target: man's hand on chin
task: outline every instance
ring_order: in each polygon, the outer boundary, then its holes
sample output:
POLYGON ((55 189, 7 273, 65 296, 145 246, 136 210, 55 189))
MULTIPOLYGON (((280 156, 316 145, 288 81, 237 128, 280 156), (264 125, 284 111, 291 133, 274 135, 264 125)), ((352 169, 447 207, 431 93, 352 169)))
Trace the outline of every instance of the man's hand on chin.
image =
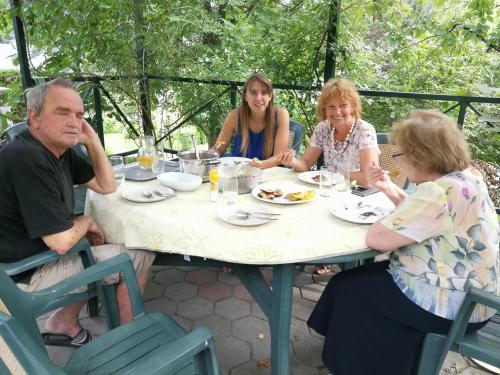
POLYGON ((82 144, 86 146, 93 142, 97 140, 98 142, 98 138, 97 134, 88 122, 84 119, 82 119, 82 126, 79 137, 78 142, 78 143, 82 144))

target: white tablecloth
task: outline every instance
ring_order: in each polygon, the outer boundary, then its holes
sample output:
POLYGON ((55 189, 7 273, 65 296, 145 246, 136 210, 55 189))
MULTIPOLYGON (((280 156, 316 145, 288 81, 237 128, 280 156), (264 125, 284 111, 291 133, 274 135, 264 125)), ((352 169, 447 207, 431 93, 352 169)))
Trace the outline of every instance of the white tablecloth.
MULTIPOLYGON (((113 243, 122 243, 131 248, 145 248, 160 252, 167 252, 197 256, 237 263, 254 264, 273 264, 292 263, 355 253, 364 250, 366 246, 364 241, 367 225, 349 223, 333 216, 330 211, 331 200, 336 197, 324 198, 317 194, 313 200, 304 204, 290 205, 278 205, 259 201, 250 194, 238 195, 238 203, 262 206, 282 214, 278 220, 254 227, 243 227, 231 225, 217 217, 223 203, 209 201, 209 184, 205 183, 195 192, 177 192, 175 197, 152 203, 135 203, 122 198, 120 191, 107 195, 102 195, 89 190, 86 202, 86 214, 92 216, 104 231, 108 242, 113 243)), ((263 176, 277 185, 284 182, 291 182, 316 189, 316 185, 309 185, 300 181, 295 173, 289 169, 276 167, 265 171, 263 176)), ((139 185, 144 186, 144 190, 151 190, 159 183, 154 180, 146 182, 136 182, 126 181, 124 189, 139 185)))

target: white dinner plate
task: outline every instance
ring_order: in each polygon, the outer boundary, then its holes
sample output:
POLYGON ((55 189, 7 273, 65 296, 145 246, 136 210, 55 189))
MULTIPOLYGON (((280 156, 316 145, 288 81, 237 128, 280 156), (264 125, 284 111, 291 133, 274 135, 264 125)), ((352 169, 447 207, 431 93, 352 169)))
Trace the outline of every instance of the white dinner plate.
MULTIPOLYGON (((320 171, 307 171, 298 174, 298 178, 302 181, 307 183, 319 185, 320 171)), ((343 181, 344 177, 340 174, 338 173, 334 173, 333 178, 333 184, 337 184, 343 181)))
POLYGON ((266 215, 259 216, 256 214, 258 216, 249 215, 248 218, 241 218, 236 215, 236 211, 241 210, 248 212, 255 212, 270 213, 271 211, 264 207, 258 206, 246 206, 233 205, 229 206, 226 206, 221 209, 218 214, 219 218, 228 223, 239 226, 256 226, 260 225, 265 224, 271 221, 270 219, 263 217, 266 215))
POLYGON ((147 203, 160 201, 166 199, 175 195, 175 192, 171 189, 167 187, 158 185, 153 187, 146 185, 144 186, 134 186, 129 188, 125 187, 121 192, 122 197, 130 201, 141 203, 147 203), (143 192, 152 193, 152 197, 148 197, 143 194, 143 192), (163 195, 157 195, 153 193, 156 189, 158 191, 163 195))
POLYGON ((247 163, 251 162, 251 159, 243 157, 235 157, 229 156, 231 157, 223 157, 219 158, 220 162, 221 162, 221 166, 227 167, 231 167, 239 165, 243 163, 247 163))
POLYGON ((269 203, 288 205, 307 203, 314 199, 316 193, 315 189, 308 188, 301 185, 293 184, 272 184, 268 183, 268 184, 259 185, 253 189, 251 193, 256 199, 269 203), (263 198, 258 195, 261 189, 271 190, 280 189, 282 192, 282 196, 271 199, 263 198), (292 193, 305 193, 311 191, 314 193, 311 199, 305 200, 303 199, 294 201, 289 199, 285 198, 286 195, 292 193))
POLYGON ((383 218, 394 210, 394 206, 381 192, 368 197, 360 197, 351 194, 348 200, 334 200, 331 209, 331 213, 338 218, 354 223, 371 224, 383 218), (376 199, 367 199, 375 196, 376 199))

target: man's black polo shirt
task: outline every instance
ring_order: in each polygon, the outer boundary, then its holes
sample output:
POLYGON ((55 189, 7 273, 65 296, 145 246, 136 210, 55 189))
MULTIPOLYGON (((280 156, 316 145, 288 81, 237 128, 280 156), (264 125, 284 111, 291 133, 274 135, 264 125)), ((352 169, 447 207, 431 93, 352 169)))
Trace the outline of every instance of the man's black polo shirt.
POLYGON ((48 249, 40 237, 57 233, 70 229, 73 225, 72 215, 74 203, 73 185, 86 183, 92 179, 94 175, 92 167, 83 159, 77 156, 72 149, 67 150, 60 158, 56 157, 38 141, 26 130, 0 149, 0 262, 9 262, 19 260, 48 249))

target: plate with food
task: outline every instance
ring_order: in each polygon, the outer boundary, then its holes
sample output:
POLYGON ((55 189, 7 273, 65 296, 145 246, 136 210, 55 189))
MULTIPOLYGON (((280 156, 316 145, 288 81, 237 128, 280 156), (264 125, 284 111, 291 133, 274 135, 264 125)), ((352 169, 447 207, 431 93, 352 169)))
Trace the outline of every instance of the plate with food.
POLYGON ((339 218, 350 222, 364 224, 371 224, 376 222, 386 216, 394 210, 394 205, 388 200, 383 199, 377 200, 367 201, 365 197, 361 199, 350 199, 342 201, 336 200, 331 208, 331 213, 335 216, 339 218))
MULTIPOLYGON (((319 185, 320 181, 321 175, 320 171, 307 171, 298 174, 298 178, 302 181, 307 183, 319 185)), ((333 184, 337 184, 343 181, 344 177, 339 173, 334 173, 333 176, 333 184)))
POLYGON ((264 185, 255 187, 251 192, 254 197, 262 201, 270 203, 288 205, 306 203, 314 199, 316 191, 300 185, 294 185, 293 184, 280 186, 272 185, 264 185))

